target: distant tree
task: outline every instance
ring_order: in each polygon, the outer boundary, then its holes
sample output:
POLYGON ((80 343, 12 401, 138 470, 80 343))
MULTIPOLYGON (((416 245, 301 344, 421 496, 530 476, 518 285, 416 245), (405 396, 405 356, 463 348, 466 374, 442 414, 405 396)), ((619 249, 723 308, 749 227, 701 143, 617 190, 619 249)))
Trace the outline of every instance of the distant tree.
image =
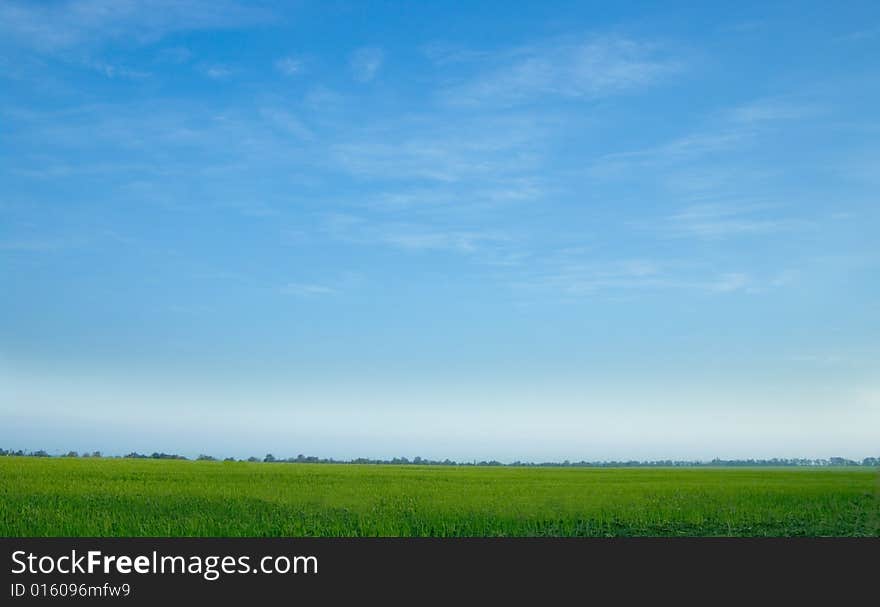
POLYGON ((204 454, 200 454, 196 459, 198 460, 196 461, 216 461, 216 458, 212 456, 204 454))
POLYGON ((830 465, 837 466, 846 466, 859 465, 855 461, 848 459, 840 457, 831 457, 830 460, 830 465))
MULTIPOLYGON (((712 466, 735 467, 806 467, 849 466, 880 467, 880 457, 867 457, 859 461, 838 457, 832 457, 824 459, 788 458, 725 460, 717 457, 711 460, 629 460, 625 461, 609 460, 599 461, 525 462, 518 460, 508 464, 493 460, 487 461, 457 462, 447 458, 443 460, 432 460, 417 456, 411 461, 404 457, 396 457, 389 459, 356 458, 347 460, 338 460, 300 454, 295 457, 279 459, 268 453, 264 458, 250 457, 245 461, 251 462, 282 463, 306 463, 323 464, 342 463, 384 465, 390 464, 401 465, 413 464, 422 465, 475 466, 568 467, 568 466, 605 468, 614 467, 703 467, 712 466)), ((154 451, 150 456, 136 452, 131 452, 121 457, 138 459, 142 458, 186 460, 185 456, 154 451)), ((0 456, 53 457, 44 450, 26 452, 22 450, 9 450, 0 448, 0 456)), ((103 458, 101 451, 84 452, 80 455, 75 451, 68 451, 63 457, 103 458)), ((201 453, 197 458, 198 461, 218 461, 215 457, 201 453)), ((227 457, 222 461, 229 462, 237 461, 232 457, 227 457)))
POLYGON ((184 456, 176 454, 170 454, 162 452, 154 452, 149 456, 151 459, 170 460, 185 460, 188 459, 184 456))

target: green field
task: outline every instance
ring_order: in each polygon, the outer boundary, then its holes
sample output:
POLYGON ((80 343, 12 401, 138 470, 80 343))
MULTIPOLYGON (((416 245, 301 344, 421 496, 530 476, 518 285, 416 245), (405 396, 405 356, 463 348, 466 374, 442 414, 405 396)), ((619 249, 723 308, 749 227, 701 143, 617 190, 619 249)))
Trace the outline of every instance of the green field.
POLYGON ((147 460, 2 457, 0 461, 0 536, 696 536, 880 536, 880 505, 877 470, 869 468, 821 469, 710 468, 660 469, 445 467, 236 463, 147 460))

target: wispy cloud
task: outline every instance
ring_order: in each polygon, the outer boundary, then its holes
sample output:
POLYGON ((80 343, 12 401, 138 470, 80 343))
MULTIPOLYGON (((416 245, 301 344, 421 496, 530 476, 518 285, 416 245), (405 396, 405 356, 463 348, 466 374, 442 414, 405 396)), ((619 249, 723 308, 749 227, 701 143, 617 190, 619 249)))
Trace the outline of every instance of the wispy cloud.
POLYGON ((880 37, 880 25, 871 26, 851 32, 839 37, 838 40, 856 42, 860 42, 872 39, 876 37, 880 37))
POLYGON ((723 293, 748 290, 752 287, 753 280, 749 274, 738 272, 732 273, 723 273, 707 285, 710 290, 723 293))
MULTIPOLYGON (((692 168, 697 161, 741 151, 787 123, 810 118, 820 114, 822 110, 818 105, 792 102, 781 99, 761 99, 724 110, 705 120, 703 128, 675 137, 664 142, 638 149, 604 154, 591 164, 589 171, 592 176, 603 178, 623 177, 629 179, 634 169, 653 167, 664 168, 676 165, 692 168)), ((754 176, 758 171, 752 167, 751 171, 754 176)))
POLYGON ((759 291, 759 283, 750 273, 738 271, 722 271, 689 262, 644 258, 599 260, 583 259, 583 253, 562 253, 558 256, 537 261, 532 266, 533 272, 512 280, 512 286, 517 289, 535 292, 553 293, 569 297, 616 297, 623 294, 637 292, 691 291, 709 294, 752 293, 759 291))
POLYGON ((261 115, 271 124, 284 132, 303 140, 310 140, 314 138, 313 132, 295 115, 290 112, 283 110, 271 108, 265 108, 261 110, 261 115))
POLYGON ((314 111, 325 111, 329 109, 337 109, 344 106, 346 100, 344 95, 337 91, 329 88, 323 85, 317 85, 309 88, 304 97, 303 102, 304 105, 314 111))
POLYGON ((751 138, 753 132, 743 129, 726 128, 716 132, 695 133, 676 138, 668 142, 638 150, 605 154, 592 163, 588 172, 595 177, 631 177, 633 168, 641 166, 653 166, 677 163, 712 154, 727 152, 735 149, 751 138))
POLYGON ((102 104, 75 106, 55 111, 16 110, 3 112, 4 116, 14 120, 16 128, 9 133, 7 140, 32 151, 32 155, 22 156, 6 170, 51 169, 61 173, 117 170, 120 174, 138 174, 145 177, 193 174, 193 170, 204 172, 239 170, 289 161, 291 154, 306 160, 299 140, 311 136, 308 127, 293 113, 275 106, 239 108, 210 103, 198 105, 173 101, 153 102, 148 108, 138 104, 102 104), (103 145, 101 157, 80 161, 74 160, 103 145), (54 163, 53 159, 62 151, 78 150, 76 155, 66 157, 64 163, 54 163), (175 158, 175 162, 167 162, 170 156, 175 158))
POLYGON ((42 51, 63 50, 78 46, 97 46, 109 41, 123 41, 128 44, 153 42, 173 32, 202 29, 235 28, 268 21, 272 16, 265 8, 232 0, 62 0, 58 2, 30 2, 14 0, 0 3, 0 33, 19 42, 42 51))
POLYGON ((804 222, 791 219, 771 218, 766 216, 767 209, 765 205, 699 204, 686 207, 668 217, 655 228, 662 234, 674 237, 694 237, 704 239, 720 239, 738 236, 774 233, 784 230, 789 230, 804 226, 804 222))
POLYGON ((336 144, 331 150, 339 165, 348 172, 363 177, 400 180, 413 179, 449 182, 506 171, 510 172, 533 163, 525 150, 520 156, 512 148, 508 148, 512 155, 502 157, 497 150, 483 148, 479 142, 436 140, 408 140, 398 144, 369 141, 336 144))
POLYGON ((388 246, 409 251, 431 250, 470 254, 484 251, 510 241, 510 236, 497 231, 461 228, 428 226, 415 223, 375 220, 349 214, 336 213, 325 217, 324 231, 334 239, 355 244, 388 246))
POLYGON ((493 57, 493 53, 489 51, 471 49, 460 45, 438 42, 433 42, 423 46, 421 50, 426 57, 436 65, 442 66, 488 60, 493 57))
POLYGON ((85 65, 111 79, 126 79, 137 80, 146 78, 152 75, 148 72, 130 68, 123 65, 102 61, 87 61, 85 65))
POLYGON ((364 206, 379 211, 404 211, 415 212, 428 209, 435 211, 442 210, 453 212, 466 207, 473 210, 501 205, 540 200, 547 195, 546 187, 538 177, 528 175, 507 177, 497 180, 486 180, 482 183, 470 183, 449 185, 445 187, 439 187, 435 184, 396 188, 383 188, 382 191, 365 199, 364 206))
POLYGON ((487 66, 469 80, 448 86, 442 93, 443 100, 456 105, 497 105, 508 106, 551 97, 570 98, 597 98, 652 84, 682 69, 683 63, 679 60, 670 58, 656 45, 617 36, 603 36, 580 41, 558 41, 501 53, 498 59, 488 63, 497 65, 487 66))
POLYGON ((77 244, 75 241, 62 239, 36 238, 21 238, 17 239, 0 240, 0 251, 27 253, 25 252, 45 252, 68 248, 77 244))
POLYGON ((567 253, 558 259, 543 260, 544 269, 531 276, 515 280, 514 286, 531 290, 539 290, 571 296, 579 296, 614 290, 614 291, 636 289, 660 288, 669 287, 669 279, 664 273, 660 265, 650 260, 634 259, 606 261, 581 261, 569 258, 567 253))
POLYGON ((402 224, 387 226, 387 230, 382 236, 382 240, 388 244, 405 249, 420 250, 443 250, 467 253, 474 252, 485 243, 498 241, 499 237, 496 233, 473 231, 437 231, 418 226, 402 224))
POLYGON ((337 289, 322 284, 290 282, 281 288, 281 292, 287 295, 291 295, 301 297, 311 297, 332 295, 338 293, 337 289))
POLYGON ((171 47, 165 48, 158 52, 156 56, 156 60, 161 63, 180 64, 186 63, 192 59, 193 54, 191 50, 182 46, 171 47))
POLYGON ((786 358, 792 362, 826 366, 860 366, 875 365, 880 357, 880 352, 872 348, 842 348, 832 346, 824 350, 798 352, 790 355, 786 358))
POLYGON ((207 77, 213 80, 223 80, 228 78, 235 72, 232 68, 226 65, 220 64, 212 64, 208 65, 203 65, 198 68, 200 72, 207 77))
POLYGON ((276 69, 284 75, 290 77, 301 75, 305 70, 305 61, 301 58, 293 56, 287 56, 276 61, 275 65, 276 69))
POLYGON ((762 99, 734 108, 730 113, 731 120, 738 123, 750 124, 797 120, 814 116, 820 112, 820 107, 809 104, 799 104, 776 99, 762 99))
POLYGON ((470 179, 505 176, 510 179, 523 180, 539 167, 542 149, 550 128, 534 117, 527 118, 502 116, 481 120, 430 115, 424 118, 351 133, 348 140, 333 145, 330 150, 340 167, 354 175, 361 177, 401 180, 415 179, 449 183, 470 179))
POLYGON ((384 59, 384 51, 376 47, 364 47, 355 51, 350 58, 350 65, 354 78, 359 82, 365 83, 374 79, 383 65, 384 59))

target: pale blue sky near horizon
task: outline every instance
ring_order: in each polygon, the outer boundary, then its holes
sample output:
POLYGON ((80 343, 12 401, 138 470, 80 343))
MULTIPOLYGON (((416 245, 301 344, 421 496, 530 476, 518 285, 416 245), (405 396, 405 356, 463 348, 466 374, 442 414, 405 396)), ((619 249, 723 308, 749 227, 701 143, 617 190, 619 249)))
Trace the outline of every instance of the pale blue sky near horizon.
POLYGON ((517 460, 876 456, 880 451, 880 8, 876 2, 754 2, 705 6, 681 2, 411 3, 80 0, 33 3, 14 0, 0 5, 0 447, 22 449, 172 452, 237 456, 410 457, 517 460))

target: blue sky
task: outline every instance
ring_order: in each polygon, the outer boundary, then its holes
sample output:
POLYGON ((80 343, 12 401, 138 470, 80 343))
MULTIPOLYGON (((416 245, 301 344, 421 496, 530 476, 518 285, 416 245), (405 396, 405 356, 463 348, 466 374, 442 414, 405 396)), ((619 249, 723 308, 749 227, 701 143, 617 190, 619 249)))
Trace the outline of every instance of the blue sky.
POLYGON ((263 455, 557 459, 868 456, 880 449, 880 199, 880 6, 875 3, 652 3, 413 3, 88 0, 88 2, 0 2, 0 444, 14 448, 263 455))

